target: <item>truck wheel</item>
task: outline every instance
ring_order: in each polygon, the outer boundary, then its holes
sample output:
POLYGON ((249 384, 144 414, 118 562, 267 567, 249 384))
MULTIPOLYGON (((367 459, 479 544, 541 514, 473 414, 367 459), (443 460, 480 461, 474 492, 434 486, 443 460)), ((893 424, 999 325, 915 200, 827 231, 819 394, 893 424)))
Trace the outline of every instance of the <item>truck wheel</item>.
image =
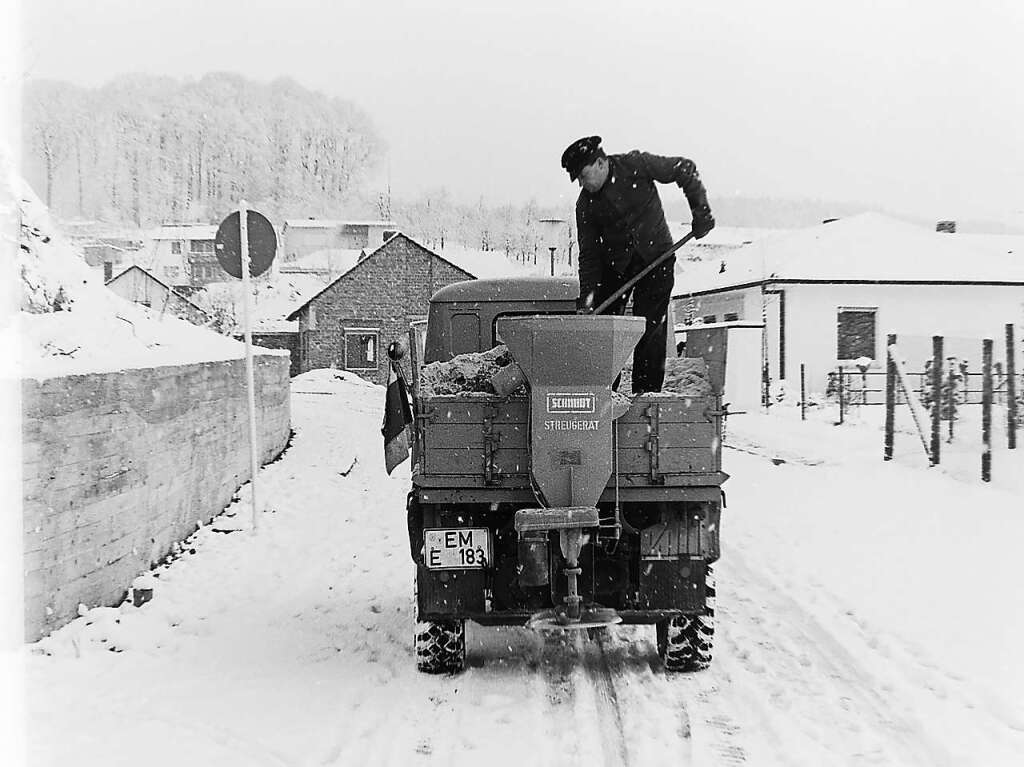
POLYGON ((466 656, 465 641, 465 620, 449 620, 447 621, 418 621, 415 627, 415 645, 417 661, 417 669, 421 672, 434 674, 459 672, 464 669, 466 656))
POLYGON ((708 565, 706 572, 705 608, 703 613, 696 615, 687 615, 661 621, 656 625, 658 653, 662 660, 665 670, 671 672, 689 672, 703 670, 710 666, 712 658, 716 593, 713 569, 708 565))

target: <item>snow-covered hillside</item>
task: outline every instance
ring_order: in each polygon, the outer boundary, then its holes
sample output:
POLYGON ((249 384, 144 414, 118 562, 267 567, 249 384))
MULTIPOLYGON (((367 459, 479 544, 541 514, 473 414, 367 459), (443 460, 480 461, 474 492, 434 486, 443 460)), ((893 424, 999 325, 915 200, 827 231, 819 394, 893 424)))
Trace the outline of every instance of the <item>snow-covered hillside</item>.
MULTIPOLYGON (((17 201, 21 218, 17 265, 21 280, 20 311, 17 322, 0 329, 5 335, 0 346, 18 351, 15 367, 22 376, 38 378, 217 360, 238 359, 244 355, 244 346, 234 340, 162 312, 123 299, 104 286, 101 279, 86 264, 82 256, 57 229, 44 205, 20 179, 9 173, 6 179, 7 192, 17 201)), ((6 361, 16 356, 14 351, 3 356, 6 361)))
MULTIPOLYGON (((282 459, 262 469, 257 484, 268 508, 255 535, 243 500, 187 541, 176 561, 156 571, 154 599, 141 607, 96 608, 26 651, 28 760, 31 765, 477 765, 673 764, 680 765, 1016 765, 1024 749, 1024 626, 1018 595, 1024 561, 1014 550, 1024 534, 1019 494, 925 467, 910 438, 898 443, 898 461, 882 463, 880 434, 865 418, 835 428, 831 414, 803 423, 788 409, 730 419, 725 468, 730 474, 718 574, 718 630, 712 669, 690 676, 667 676, 659 670, 652 627, 619 627, 600 637, 543 637, 523 629, 469 628, 469 669, 455 677, 419 675, 412 652, 412 579, 404 513, 408 463, 389 477, 383 471, 380 421, 384 390, 335 371, 314 371, 293 380, 294 443, 282 459)), ((1004 451, 1003 478, 1015 472, 1004 451)))

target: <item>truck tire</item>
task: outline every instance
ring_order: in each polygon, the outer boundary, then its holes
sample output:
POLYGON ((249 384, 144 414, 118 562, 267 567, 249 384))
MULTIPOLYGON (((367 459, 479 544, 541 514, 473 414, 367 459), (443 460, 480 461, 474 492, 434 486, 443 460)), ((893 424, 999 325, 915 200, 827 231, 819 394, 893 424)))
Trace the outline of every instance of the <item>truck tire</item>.
POLYGON ((465 620, 447 620, 445 621, 417 621, 415 628, 415 646, 417 662, 417 669, 421 672, 434 674, 449 673, 456 673, 463 670, 466 656, 465 639, 465 620))
POLYGON ((705 608, 702 614, 694 615, 686 615, 658 622, 656 626, 658 653, 667 672, 692 672, 706 669, 710 666, 712 658, 716 593, 713 569, 708 565, 706 572, 705 608))

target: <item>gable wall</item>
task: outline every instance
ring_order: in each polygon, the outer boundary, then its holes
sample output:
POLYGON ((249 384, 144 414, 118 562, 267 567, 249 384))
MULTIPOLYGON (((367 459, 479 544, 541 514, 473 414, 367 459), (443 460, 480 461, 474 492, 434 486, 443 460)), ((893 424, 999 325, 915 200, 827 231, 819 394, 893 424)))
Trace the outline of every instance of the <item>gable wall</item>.
POLYGON ((309 308, 300 315, 300 346, 302 350, 302 370, 345 366, 344 327, 374 328, 379 332, 379 347, 375 356, 376 369, 355 371, 375 383, 385 383, 387 375, 385 348, 394 339, 407 341, 409 322, 426 316, 430 295, 445 285, 469 279, 467 274, 405 238, 397 238, 366 260, 311 302, 315 315, 315 329, 309 330, 309 308))

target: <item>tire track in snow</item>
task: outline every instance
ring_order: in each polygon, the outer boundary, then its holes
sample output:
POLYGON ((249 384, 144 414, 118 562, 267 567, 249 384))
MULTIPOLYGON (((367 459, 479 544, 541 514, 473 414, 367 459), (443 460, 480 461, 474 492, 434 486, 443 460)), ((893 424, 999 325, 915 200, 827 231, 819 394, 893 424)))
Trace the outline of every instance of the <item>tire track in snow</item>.
POLYGON ((545 742, 558 744, 559 753, 549 754, 554 761, 545 763, 558 764, 569 753, 573 754, 569 762, 594 761, 600 754, 585 752, 591 747, 592 741, 579 710, 579 697, 577 693, 578 662, 580 657, 580 639, 576 632, 547 632, 540 635, 541 642, 538 670, 543 680, 545 700, 549 712, 546 718, 549 732, 545 742))
POLYGON ((678 693, 678 685, 690 676, 665 673, 656 649, 653 626, 619 626, 599 636, 596 642, 609 687, 614 691, 621 738, 633 765, 646 765, 668 760, 674 765, 696 764, 693 749, 691 712, 678 693))
POLYGON ((618 627, 592 632, 590 639, 585 631, 545 636, 539 673, 543 677, 553 737, 561 735, 564 751, 552 764, 564 764, 568 753, 574 754, 571 763, 582 763, 586 760, 614 767, 649 764, 668 758, 674 766, 693 764, 689 714, 681 702, 674 686, 675 677, 666 677, 658 662, 655 667, 651 656, 657 657, 652 641, 643 639, 642 633, 649 627, 618 627), (666 728, 665 710, 672 712, 675 726, 666 728))
POLYGON ((597 662, 596 666, 590 666, 590 678, 596 693, 600 732, 606 765, 628 767, 631 762, 625 735, 624 717, 605 646, 608 641, 607 630, 598 630, 592 634, 590 645, 596 648, 597 662))
MULTIPOLYGON (((756 711, 762 726, 814 745, 834 758, 875 760, 882 764, 929 765, 951 764, 949 753, 931 737, 908 703, 880 683, 873 653, 858 658, 805 608, 766 572, 756 570, 746 562, 741 552, 733 550, 728 554, 729 570, 734 580, 732 601, 726 599, 728 635, 719 656, 727 655, 725 664, 732 684, 745 683, 744 702, 756 711)), ((736 713, 735 700, 725 709, 713 688, 703 692, 703 724, 727 736, 731 726, 730 713, 736 713)), ((712 750, 720 759, 726 756, 714 744, 712 750)))

